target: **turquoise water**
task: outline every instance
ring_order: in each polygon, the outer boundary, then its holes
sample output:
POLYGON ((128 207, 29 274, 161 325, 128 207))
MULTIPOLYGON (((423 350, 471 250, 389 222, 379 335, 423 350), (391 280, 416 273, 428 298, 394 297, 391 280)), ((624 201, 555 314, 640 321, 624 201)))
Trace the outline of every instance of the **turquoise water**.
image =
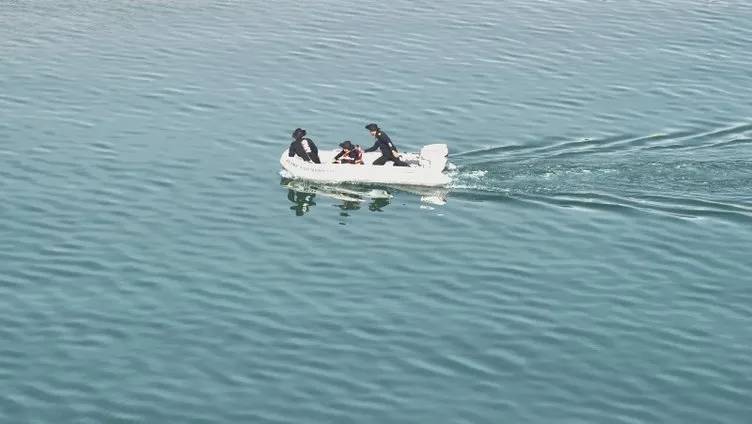
POLYGON ((747 423, 752 415, 752 59, 752 4, 743 0, 505 1, 480 0, 467 2, 390 0, 365 4, 346 0, 286 1, 21 1, 0 2, 0 422, 500 423, 747 423), (294 127, 303 127, 323 149, 346 138, 367 145, 366 122, 379 122, 403 151, 441 140, 450 146, 452 186, 441 192, 377 186, 327 186, 280 179, 278 159, 294 127))

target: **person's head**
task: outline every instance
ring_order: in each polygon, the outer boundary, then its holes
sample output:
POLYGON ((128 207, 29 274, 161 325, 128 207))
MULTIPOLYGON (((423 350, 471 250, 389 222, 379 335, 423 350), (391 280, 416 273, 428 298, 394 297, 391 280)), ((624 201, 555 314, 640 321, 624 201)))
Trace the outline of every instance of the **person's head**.
POLYGON ((376 123, 371 123, 365 126, 365 128, 369 131, 372 136, 376 136, 379 130, 379 128, 376 123))
POLYGON ((292 134, 292 138, 296 140, 297 140, 305 136, 306 135, 306 131, 305 130, 300 128, 296 128, 292 134))
POLYGON ((352 141, 347 140, 339 144, 339 145, 343 150, 348 151, 353 150, 354 148, 354 147, 351 142, 352 141))

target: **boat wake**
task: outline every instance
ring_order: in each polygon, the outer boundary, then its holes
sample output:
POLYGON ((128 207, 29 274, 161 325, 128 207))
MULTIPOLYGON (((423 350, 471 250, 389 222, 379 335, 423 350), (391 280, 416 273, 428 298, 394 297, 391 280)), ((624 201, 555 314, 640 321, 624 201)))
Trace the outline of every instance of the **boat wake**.
POLYGON ((457 168, 452 173, 450 197, 473 200, 526 201, 561 207, 575 207, 633 213, 638 212, 655 213, 684 218, 716 217, 731 220, 752 221, 752 158, 748 146, 752 141, 752 125, 739 125, 718 130, 655 135, 646 137, 614 137, 606 139, 590 139, 547 146, 522 147, 518 146, 502 146, 460 153, 451 157, 457 168))

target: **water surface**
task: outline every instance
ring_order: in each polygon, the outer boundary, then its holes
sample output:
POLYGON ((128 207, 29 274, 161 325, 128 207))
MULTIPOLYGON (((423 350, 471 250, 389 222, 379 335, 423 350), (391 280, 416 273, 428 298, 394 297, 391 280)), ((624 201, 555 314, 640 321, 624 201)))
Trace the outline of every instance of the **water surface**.
POLYGON ((7 422, 384 422, 491 423, 505 422, 746 423, 752 414, 752 288, 752 166, 752 24, 752 5, 742 0, 556 1, 389 1, 369 4, 342 0, 293 1, 21 1, 0 4, 0 311, 0 420, 7 422), (294 128, 304 127, 322 149, 346 139, 368 144, 367 122, 378 122, 403 151, 441 140, 450 145, 453 185, 439 192, 379 186, 328 186, 280 179, 278 158, 294 128))

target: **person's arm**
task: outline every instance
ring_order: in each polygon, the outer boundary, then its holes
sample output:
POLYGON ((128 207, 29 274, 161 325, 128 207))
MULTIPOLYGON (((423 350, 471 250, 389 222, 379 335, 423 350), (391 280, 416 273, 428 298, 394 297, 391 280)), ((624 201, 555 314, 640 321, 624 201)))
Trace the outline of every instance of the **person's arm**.
POLYGON ((399 156, 399 152, 398 151, 391 141, 387 141, 385 144, 389 147, 391 153, 394 157, 398 157, 399 156))
POLYGON ((308 153, 305 150, 301 144, 299 147, 299 154, 306 162, 310 162, 311 160, 308 153))
POLYGON ((313 141, 309 138, 304 138, 304 140, 307 145, 310 152, 307 152, 305 148, 301 142, 301 148, 308 159, 306 160, 318 164, 319 164, 320 160, 318 156, 318 151, 317 147, 313 141))
POLYGON ((381 135, 381 141, 387 145, 395 156, 396 156, 400 153, 396 147, 389 137, 389 136, 383 133, 381 135))
POLYGON ((340 151, 334 158, 335 163, 344 153, 345 151, 344 150, 340 151))
POLYGON ((301 143, 297 142, 295 143, 294 144, 294 153, 301 157, 304 161, 308 162, 311 161, 311 160, 308 154, 303 147, 301 143))
POLYGON ((290 157, 294 157, 295 154, 294 149, 294 142, 290 144, 288 151, 288 156, 290 157))
POLYGON ((387 147, 393 156, 397 157, 400 154, 389 137, 386 133, 380 132, 378 135, 378 139, 383 145, 383 146, 387 147))
POLYGON ((378 149, 379 147, 380 141, 377 139, 375 143, 372 147, 365 150, 365 152, 372 152, 378 149))

